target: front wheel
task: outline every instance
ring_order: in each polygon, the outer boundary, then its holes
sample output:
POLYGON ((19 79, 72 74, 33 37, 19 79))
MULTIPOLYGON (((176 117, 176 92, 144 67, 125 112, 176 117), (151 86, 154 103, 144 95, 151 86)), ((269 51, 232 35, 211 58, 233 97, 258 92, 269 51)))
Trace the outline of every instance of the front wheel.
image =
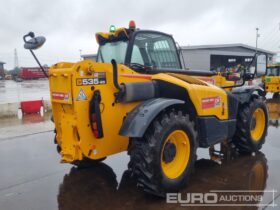
POLYGON ((264 101, 260 96, 256 98, 252 98, 249 102, 241 106, 238 111, 237 124, 236 132, 233 138, 233 142, 241 154, 242 153, 248 153, 255 152, 260 150, 265 141, 265 138, 267 134, 268 122, 268 113, 266 105, 264 101))
POLYGON ((144 191, 160 196, 165 196, 165 193, 178 191, 187 182, 196 159, 197 139, 197 134, 195 130, 194 125, 190 120, 188 115, 183 115, 181 111, 177 112, 173 110, 168 112, 160 114, 152 123, 147 130, 143 138, 135 138, 131 139, 128 151, 130 157, 129 168, 136 177, 138 185, 144 188, 144 191))

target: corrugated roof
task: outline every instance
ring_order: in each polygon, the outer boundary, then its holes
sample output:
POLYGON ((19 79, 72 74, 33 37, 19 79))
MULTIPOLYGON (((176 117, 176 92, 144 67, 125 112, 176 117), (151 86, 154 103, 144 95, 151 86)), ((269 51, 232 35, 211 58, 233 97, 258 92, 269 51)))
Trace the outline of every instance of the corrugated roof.
MULTIPOLYGON (((237 43, 233 44, 225 44, 209 45, 198 45, 186 46, 182 46, 181 49, 191 50, 200 49, 205 49, 222 48, 239 47, 245 48, 254 51, 256 50, 256 48, 245 44, 240 43, 237 43)), ((261 52, 273 55, 277 54, 276 53, 271 51, 266 50, 259 48, 258 47, 258 51, 261 52)))
POLYGON ((98 55, 96 54, 82 54, 81 57, 96 57, 98 55))

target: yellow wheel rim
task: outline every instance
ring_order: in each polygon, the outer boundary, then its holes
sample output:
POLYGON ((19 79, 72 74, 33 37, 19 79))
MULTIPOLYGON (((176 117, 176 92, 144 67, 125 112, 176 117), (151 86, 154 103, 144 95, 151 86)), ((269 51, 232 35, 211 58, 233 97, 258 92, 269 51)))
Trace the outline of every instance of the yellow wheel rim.
POLYGON ((184 131, 180 130, 175 130, 167 137, 162 148, 161 155, 161 166, 164 173, 166 177, 170 179, 174 179, 179 177, 185 170, 188 164, 190 157, 190 143, 189 139, 187 135, 184 131), (168 145, 172 145, 171 147, 175 148, 175 155, 174 152, 174 148, 173 150, 173 154, 171 158, 171 160, 165 160, 167 159, 165 156, 167 148, 168 145))
POLYGON ((265 114, 262 108, 257 108, 253 114, 253 116, 251 122, 251 136, 254 141, 259 141, 261 138, 264 132, 265 126, 265 114))

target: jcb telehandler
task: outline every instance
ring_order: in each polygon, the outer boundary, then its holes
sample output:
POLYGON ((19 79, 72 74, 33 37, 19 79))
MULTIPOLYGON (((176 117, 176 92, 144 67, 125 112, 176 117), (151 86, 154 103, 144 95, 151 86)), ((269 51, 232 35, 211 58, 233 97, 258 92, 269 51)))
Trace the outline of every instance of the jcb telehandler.
POLYGON ((273 98, 279 98, 280 88, 280 63, 278 64, 276 64, 268 65, 267 70, 265 76, 262 77, 263 86, 266 93, 273 93, 273 98))
MULTIPOLYGON (((240 87, 232 86, 220 87, 210 84, 199 78, 214 77, 215 73, 207 71, 187 70, 182 69, 175 43, 171 35, 156 31, 135 29, 135 22, 131 21, 128 28, 117 28, 111 27, 109 33, 96 33, 96 39, 99 46, 97 61, 86 60, 75 63, 62 62, 54 65, 50 68, 48 73, 52 106, 56 135, 55 140, 63 163, 71 163, 77 165, 104 160, 107 156, 127 150, 130 157, 128 167, 137 179, 138 185, 143 187, 145 191, 158 195, 177 191, 187 182, 196 159, 196 151, 198 147, 206 148, 226 140, 231 142, 241 153, 249 153, 259 151, 264 143, 267 130, 268 116, 267 109, 263 97, 263 90, 259 87, 240 87), (225 88, 233 89, 230 93, 225 88)), ((256 55, 254 59, 256 71, 254 75, 245 71, 242 77, 244 82, 265 71, 266 65, 266 55, 256 55)), ((45 41, 45 37, 36 37, 32 32, 24 36, 25 46, 34 55, 33 50, 41 46, 45 41)))

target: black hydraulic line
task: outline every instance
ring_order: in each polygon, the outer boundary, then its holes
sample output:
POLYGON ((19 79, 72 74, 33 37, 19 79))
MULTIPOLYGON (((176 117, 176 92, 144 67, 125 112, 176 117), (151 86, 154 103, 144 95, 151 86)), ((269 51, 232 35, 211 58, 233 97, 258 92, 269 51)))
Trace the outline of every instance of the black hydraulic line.
POLYGON ((118 82, 118 75, 117 68, 117 64, 115 60, 116 59, 112 59, 111 61, 113 68, 113 79, 114 87, 115 85, 116 89, 121 90, 121 87, 118 82))

